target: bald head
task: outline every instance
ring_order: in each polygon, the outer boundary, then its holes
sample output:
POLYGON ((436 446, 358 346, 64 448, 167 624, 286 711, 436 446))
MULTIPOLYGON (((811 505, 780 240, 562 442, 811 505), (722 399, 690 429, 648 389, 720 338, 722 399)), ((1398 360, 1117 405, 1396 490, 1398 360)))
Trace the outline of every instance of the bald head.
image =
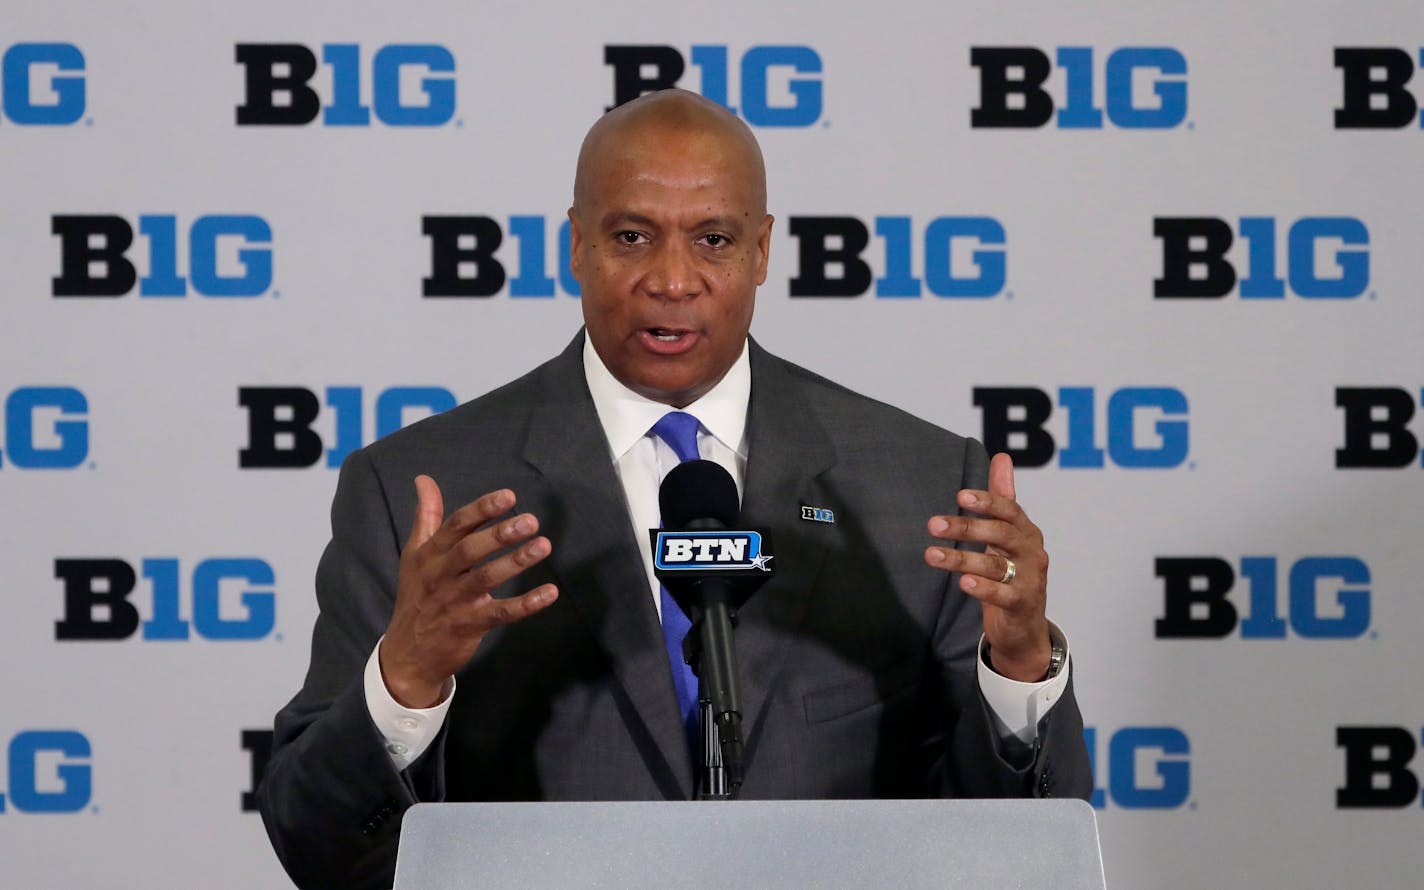
POLYGON ((606 114, 592 126, 580 150, 570 220, 570 271, 579 283, 587 338, 606 368, 625 387, 647 398, 679 408, 693 403, 718 383, 744 352, 753 313, 756 289, 766 279, 773 218, 766 213, 765 169, 758 145, 746 126, 723 107, 685 91, 672 90, 643 96, 606 114))
POLYGON ((765 170, 760 147, 748 126, 723 106, 687 90, 671 89, 647 94, 611 110, 598 119, 586 134, 578 158, 574 186, 573 212, 581 215, 594 200, 593 192, 610 169, 636 167, 640 161, 660 152, 685 151, 694 146, 718 156, 750 189, 757 211, 764 214, 766 201, 765 170))

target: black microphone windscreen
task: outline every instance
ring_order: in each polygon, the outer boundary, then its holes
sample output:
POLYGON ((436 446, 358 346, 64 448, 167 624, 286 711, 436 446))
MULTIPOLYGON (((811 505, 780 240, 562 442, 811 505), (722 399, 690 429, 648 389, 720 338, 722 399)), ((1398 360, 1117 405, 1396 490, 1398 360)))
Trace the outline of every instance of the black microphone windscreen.
POLYGON ((693 460, 680 463, 670 471, 661 484, 659 495, 659 503, 663 528, 669 529, 685 529, 693 520, 710 519, 720 522, 724 528, 736 526, 740 510, 735 483, 728 471, 717 463, 705 460, 693 460))

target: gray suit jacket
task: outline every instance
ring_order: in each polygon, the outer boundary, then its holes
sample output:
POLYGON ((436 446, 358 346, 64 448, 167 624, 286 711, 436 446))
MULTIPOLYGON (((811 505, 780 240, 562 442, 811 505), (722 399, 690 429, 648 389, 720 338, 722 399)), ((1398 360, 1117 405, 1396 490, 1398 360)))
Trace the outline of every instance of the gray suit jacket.
MULTIPOLYGON (((280 858, 300 887, 389 887, 401 812, 419 800, 689 799, 694 792, 694 767, 679 715, 658 620, 622 491, 581 370, 582 334, 562 354, 509 385, 354 452, 343 467, 332 509, 333 536, 317 571, 318 616, 305 686, 276 718, 273 752, 258 791, 264 821, 280 858), (393 768, 364 702, 362 671, 392 610, 399 554, 415 512, 413 477, 432 474, 452 508, 491 490, 509 486, 554 544, 551 556, 496 595, 512 594, 550 580, 561 590, 558 603, 533 618, 489 635, 464 671, 444 729, 433 747, 403 774, 393 768)), ((953 510, 960 487, 986 488, 987 462, 983 447, 777 359, 752 343, 748 465, 743 498, 743 525, 771 531, 777 572, 741 612, 736 641, 744 709, 745 798, 1089 796, 1092 784, 1080 717, 1071 689, 1043 721, 1033 748, 1002 744, 977 686, 975 661, 982 612, 950 576, 923 563, 926 517, 953 510), (833 509, 835 523, 801 520, 802 505, 833 509)))

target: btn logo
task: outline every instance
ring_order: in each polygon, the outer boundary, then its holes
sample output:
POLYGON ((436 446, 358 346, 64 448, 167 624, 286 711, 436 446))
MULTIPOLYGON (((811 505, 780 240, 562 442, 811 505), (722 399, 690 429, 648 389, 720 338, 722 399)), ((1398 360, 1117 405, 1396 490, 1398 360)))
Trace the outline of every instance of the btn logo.
POLYGON ((305 468, 317 465, 325 452, 327 468, 338 468, 350 453, 420 418, 448 410, 457 404, 454 395, 442 387, 394 387, 383 390, 375 400, 375 437, 368 438, 364 419, 366 398, 362 387, 327 387, 325 402, 333 419, 329 436, 334 443, 328 450, 320 433, 312 427, 323 412, 316 393, 302 387, 240 387, 237 403, 248 411, 248 445, 239 452, 240 469, 305 468))
POLYGON ((25 126, 61 126, 74 124, 82 119, 86 110, 85 57, 78 47, 67 43, 18 43, 6 48, 0 62, 0 117, 14 124, 25 126))
POLYGON ((936 217, 924 225, 920 239, 920 275, 916 275, 915 222, 908 216, 881 216, 874 219, 875 236, 884 241, 883 262, 878 276, 862 255, 870 244, 870 229, 861 219, 851 216, 802 216, 789 218, 788 230, 798 243, 799 274, 788 282, 790 297, 860 297, 873 290, 877 298, 921 297, 926 289, 935 296, 950 298, 990 298, 1004 291, 1007 264, 1005 228, 996 220, 988 217, 936 217))
POLYGON ((1108 54, 1103 72, 1105 102, 1099 106, 1096 88, 1098 73, 1092 47, 1058 47, 1055 52, 1056 65, 1063 73, 1063 85, 1057 102, 1045 87, 1054 69, 1047 52, 1033 47, 971 47, 970 62, 980 72, 980 106, 971 110, 971 128, 1040 128, 1052 122, 1060 129, 1103 129, 1105 120, 1117 127, 1127 129, 1171 129, 1185 122, 1188 106, 1187 61, 1178 50, 1165 47, 1122 47, 1108 54), (1133 87, 1139 73, 1157 75, 1150 83, 1152 96, 1138 96, 1133 87))
POLYGON ((272 729, 250 729, 240 731, 240 748, 249 753, 249 788, 241 793, 240 808, 242 812, 257 812, 259 809, 256 796, 256 791, 262 779, 270 759, 274 734, 272 729))
POLYGON ((1103 810, 1110 804, 1125 809, 1175 809, 1188 802, 1191 793, 1190 742, 1186 733, 1178 727, 1155 726, 1151 727, 1124 727, 1112 733, 1107 742, 1107 772, 1098 769, 1100 765, 1097 727, 1085 727, 1084 734, 1096 785, 1089 800, 1092 807, 1103 810))
POLYGON ((982 440, 989 453, 1008 452, 1017 466, 1029 468, 1047 466, 1057 453, 1059 466, 1066 469, 1101 469, 1109 459, 1116 466, 1133 469, 1172 469, 1187 462, 1189 451, 1188 399, 1181 390, 1171 387, 1126 387, 1113 391, 1106 405, 1106 449, 1100 443, 1097 430, 1097 392, 1091 387, 1063 387, 1058 390, 1058 403, 1067 416, 1067 438, 1061 449, 1046 425, 1055 412, 1049 393, 1030 387, 975 387, 972 392, 973 404, 982 410, 984 422, 982 440), (1139 415, 1157 418, 1152 424, 1153 441, 1138 440, 1139 415))
POLYGON ((505 265, 495 255, 505 240, 505 230, 496 219, 486 216, 426 216, 422 218, 422 233, 431 239, 431 273, 422 283, 423 297, 491 297, 503 290, 507 282, 510 297, 554 297, 557 291, 577 298, 581 292, 570 270, 571 237, 569 220, 565 216, 556 228, 557 253, 553 259, 557 277, 550 274, 547 243, 548 223, 543 215, 514 215, 508 219, 508 233, 517 243, 517 273, 510 279, 505 265))
POLYGON ((56 558, 55 575, 63 584, 64 617, 55 623, 57 641, 124 640, 141 631, 142 640, 189 640, 192 632, 208 640, 260 640, 273 632, 275 625, 275 573, 266 561, 254 558, 211 558, 199 562, 191 577, 191 622, 184 617, 180 562, 177 558, 152 558, 140 560, 142 575, 151 587, 151 617, 141 621, 138 607, 130 600, 138 585, 134 567, 125 560, 113 558, 56 558), (239 588, 235 604, 230 600, 234 588, 239 588), (230 594, 224 610, 224 589, 230 594))
MULTIPOLYGON (((1246 243, 1245 274, 1238 279, 1240 298, 1283 298, 1288 290, 1300 298, 1351 299, 1366 293, 1370 283, 1369 230, 1362 221, 1352 217, 1306 217, 1291 223, 1286 240, 1286 279, 1278 274, 1277 220, 1272 217, 1243 217, 1237 222, 1241 239, 1246 243)), ((1153 235, 1162 241, 1162 276, 1154 281, 1154 298, 1220 298, 1229 295, 1238 285, 1237 267, 1226 257, 1236 238, 1229 222, 1215 217, 1155 217, 1153 235)))
POLYGON ((82 392, 72 387, 21 387, 12 391, 5 399, 3 421, 4 448, 0 450, 0 470, 7 464, 20 469, 73 469, 84 463, 89 456, 89 441, 88 400, 82 392))
POLYGON ((82 733, 72 730, 29 730, 16 733, 8 747, 8 798, 0 793, 0 813, 6 812, 7 807, 22 813, 73 813, 82 810, 89 804, 92 793, 91 743, 82 733))
MULTIPOLYGON (((1409 767, 1417 751, 1414 732, 1399 726, 1341 726, 1336 728, 1336 747, 1343 749, 1345 760, 1345 784, 1336 790, 1336 807, 1342 809, 1398 809, 1422 803, 1419 778, 1409 767)), ((1424 729, 1419 737, 1424 740, 1424 729)))
POLYGON ((714 532, 657 532, 655 542, 655 569, 662 571, 681 571, 704 572, 710 570, 744 571, 748 570, 771 571, 768 562, 774 557, 762 554, 762 537, 760 533, 747 531, 718 531, 714 532))
POLYGON ((1239 626, 1242 639, 1285 639, 1291 631, 1298 637, 1314 639, 1348 639, 1361 637, 1369 630, 1371 617, 1370 569, 1362 559, 1346 556, 1307 556, 1294 561, 1289 570, 1287 616, 1279 614, 1279 563, 1275 557, 1242 557, 1239 574, 1247 581, 1247 597, 1240 609, 1227 598, 1233 589, 1236 577, 1231 563, 1218 557, 1164 557, 1154 560, 1155 576, 1163 580, 1164 613, 1155 623, 1155 636, 1160 639, 1225 638, 1239 626))
POLYGON ((171 215, 146 215, 138 217, 138 232, 147 239, 147 274, 140 279, 134 262, 126 255, 134 241, 134 225, 117 215, 53 215, 52 234, 60 238, 60 275, 52 279, 53 297, 122 297, 132 292, 136 284, 142 297, 186 297, 190 289, 201 296, 246 298, 266 295, 272 283, 272 229, 262 217, 250 215, 207 215, 194 220, 188 232, 187 279, 179 273, 178 217, 171 215))
POLYGON ((302 44, 236 44, 235 60, 244 70, 244 102, 235 109, 238 126, 263 125, 298 126, 310 124, 320 116, 324 126, 369 126, 372 114, 384 125, 399 127, 438 127, 450 121, 456 112, 455 58, 446 47, 433 44, 385 45, 372 56, 368 91, 363 86, 362 48, 355 44, 326 44, 321 47, 321 62, 330 68, 330 88, 326 104, 311 83, 319 68, 316 53, 302 44), (417 89, 420 99, 407 104, 406 97, 414 93, 417 89), (404 94, 401 83, 408 70, 410 74, 404 94))
MULTIPOLYGON (((1335 48, 1333 66, 1341 71, 1343 92, 1342 105, 1334 111, 1334 126, 1338 129, 1398 129, 1416 125, 1424 128, 1424 117, 1414 96, 1408 91, 1408 85, 1415 72, 1415 56, 1400 48, 1375 47, 1371 48, 1335 48)), ((1417 55, 1420 65, 1424 67, 1424 48, 1417 55)))
MULTIPOLYGON (((822 59, 812 47, 797 45, 753 46, 742 54, 739 66, 740 108, 731 103, 729 89, 731 53, 726 45, 702 45, 690 47, 690 60, 699 73, 698 93, 740 115, 753 127, 809 127, 821 119, 823 106, 822 59)), ((687 69, 687 60, 679 49, 665 45, 605 45, 604 62, 613 69, 613 104, 604 109, 609 110, 647 93, 679 86, 687 69)))
MULTIPOLYGON (((1335 451, 1335 467, 1342 469, 1375 468, 1402 468, 1412 466, 1424 466, 1424 457, 1418 437, 1407 428, 1416 413, 1415 395, 1408 390, 1393 387, 1337 387, 1335 391, 1335 406, 1344 411, 1344 446, 1335 451)), ((1419 390, 1420 404, 1424 404, 1424 390, 1419 390)))

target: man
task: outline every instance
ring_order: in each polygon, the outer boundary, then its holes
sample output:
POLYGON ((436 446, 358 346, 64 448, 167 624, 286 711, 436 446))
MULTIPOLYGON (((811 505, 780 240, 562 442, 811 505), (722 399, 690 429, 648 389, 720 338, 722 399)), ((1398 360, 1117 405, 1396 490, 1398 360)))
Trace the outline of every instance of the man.
POLYGON ((739 484, 745 525, 772 531, 778 573, 741 611, 737 635, 746 746, 744 797, 1087 796, 1092 784, 1061 640, 1045 618, 1047 557, 1041 535, 1014 500, 1012 466, 1002 454, 988 467, 982 447, 773 358, 748 339, 756 287, 765 280, 773 218, 766 213, 763 162, 751 131, 723 108, 691 94, 668 90, 619 107, 594 124, 580 150, 571 215, 572 268, 582 287, 585 330, 560 356, 500 390, 379 441, 346 461, 332 509, 333 536, 317 573, 319 613, 306 685, 277 718, 274 751, 258 794, 270 836, 289 873, 303 887, 385 886, 390 880, 400 813, 416 801, 485 799, 688 799, 694 792, 682 667, 670 663, 680 617, 653 578, 646 529, 658 527, 656 488, 682 448, 725 465, 739 484), (686 408, 697 442, 678 447, 659 426, 669 410, 686 408), (803 521, 802 506, 829 507, 835 522, 803 521))

